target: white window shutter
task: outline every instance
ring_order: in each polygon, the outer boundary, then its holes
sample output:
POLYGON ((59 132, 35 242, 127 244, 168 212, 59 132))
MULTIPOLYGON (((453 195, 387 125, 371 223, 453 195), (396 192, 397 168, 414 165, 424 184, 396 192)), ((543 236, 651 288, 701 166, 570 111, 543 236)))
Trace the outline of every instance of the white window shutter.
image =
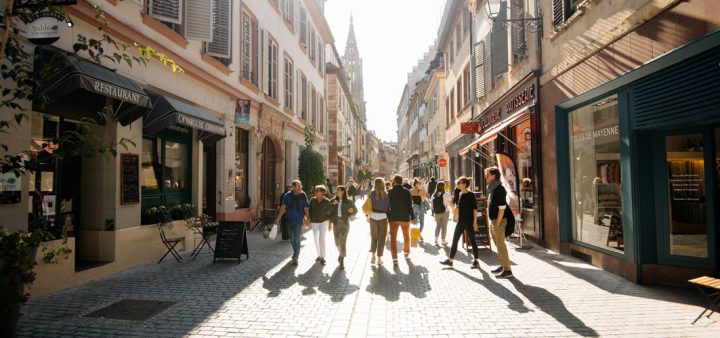
POLYGON ((182 20, 182 8, 183 0, 149 0, 149 15, 157 19, 167 22, 178 24, 180 24, 182 20))
POLYGON ((207 45, 207 51, 210 55, 223 58, 230 59, 232 54, 231 55, 232 42, 231 44, 232 21, 232 4, 231 0, 214 0, 214 18, 212 42, 207 45))
POLYGON ((476 99, 484 97, 486 93, 485 86, 485 46, 484 41, 480 41, 475 44, 474 50, 474 54, 475 90, 475 97, 476 99))
POLYGON ((184 29, 184 37, 189 40, 211 42, 213 38, 213 0, 185 0, 185 18, 183 23, 184 29))
POLYGON ((251 40, 253 35, 252 28, 252 24, 249 16, 243 11, 241 24, 242 44, 241 56, 242 62, 242 77, 248 81, 252 81, 252 40, 251 40))

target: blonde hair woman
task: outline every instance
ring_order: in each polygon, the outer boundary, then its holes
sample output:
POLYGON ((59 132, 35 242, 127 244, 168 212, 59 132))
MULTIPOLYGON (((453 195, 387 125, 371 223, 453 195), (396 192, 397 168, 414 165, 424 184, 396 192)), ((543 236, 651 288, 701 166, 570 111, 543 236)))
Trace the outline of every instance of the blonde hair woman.
POLYGON ((384 252, 385 242, 388 226, 387 212, 389 209, 389 198, 386 189, 385 180, 379 177, 374 180, 373 190, 368 197, 371 200, 372 210, 368 216, 371 230, 371 243, 370 252, 372 253, 371 264, 375 264, 377 259, 377 265, 382 264, 382 257, 384 252))

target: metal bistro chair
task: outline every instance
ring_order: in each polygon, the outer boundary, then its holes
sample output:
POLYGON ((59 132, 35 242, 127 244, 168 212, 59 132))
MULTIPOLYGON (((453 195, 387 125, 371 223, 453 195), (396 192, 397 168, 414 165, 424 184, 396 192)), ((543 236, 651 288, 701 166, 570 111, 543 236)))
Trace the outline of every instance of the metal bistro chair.
POLYGON ((250 215, 252 223, 251 228, 250 226, 249 230, 259 229, 262 229, 262 227, 264 220, 261 215, 259 207, 255 207, 250 209, 250 215))
POLYGON ((184 240, 184 237, 167 237, 164 230, 162 223, 157 223, 157 227, 159 231, 161 239, 167 250, 166 252, 157 263, 161 263, 167 255, 167 254, 171 253, 177 262, 181 262, 182 258, 179 253, 175 250, 175 246, 180 242, 184 240))

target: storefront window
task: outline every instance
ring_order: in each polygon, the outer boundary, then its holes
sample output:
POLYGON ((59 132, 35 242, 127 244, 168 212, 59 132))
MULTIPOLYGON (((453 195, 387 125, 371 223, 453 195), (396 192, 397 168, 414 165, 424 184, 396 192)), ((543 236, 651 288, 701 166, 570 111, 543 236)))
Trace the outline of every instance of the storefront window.
POLYGON ((670 255, 688 256, 704 258, 708 258, 708 229, 706 217, 706 205, 703 134, 694 134, 671 136, 666 137, 668 184, 670 232, 670 255))
POLYGON ((187 168, 188 164, 187 153, 187 145, 170 141, 165 141, 165 155, 163 177, 164 187, 167 188, 176 190, 178 189, 183 190, 187 188, 187 168))
POLYGON ((243 208, 249 206, 248 189, 247 185, 248 183, 247 177, 248 173, 248 153, 249 131, 240 128, 236 128, 235 159, 235 208, 243 208))
POLYGON ((141 184, 143 190, 159 190, 156 168, 157 164, 156 153, 154 150, 155 147, 153 139, 144 138, 142 146, 142 180, 141 184))
POLYGON ((574 240, 613 251, 624 252, 622 213, 622 186, 621 182, 619 119, 617 96, 612 96, 570 112, 569 123, 572 202, 573 236, 574 240))
POLYGON ((514 127, 515 142, 517 146, 516 153, 516 161, 518 168, 518 172, 519 194, 520 202, 523 208, 532 208, 534 204, 534 189, 532 159, 531 150, 532 141, 531 124, 529 119, 514 127))

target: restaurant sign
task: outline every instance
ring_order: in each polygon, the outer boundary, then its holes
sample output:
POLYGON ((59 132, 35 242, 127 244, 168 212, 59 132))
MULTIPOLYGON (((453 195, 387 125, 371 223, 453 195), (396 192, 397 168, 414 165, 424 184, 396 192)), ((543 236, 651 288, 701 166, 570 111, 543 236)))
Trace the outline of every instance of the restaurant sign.
POLYGON ((478 120, 483 132, 491 128, 500 123, 514 114, 527 108, 533 105, 537 102, 537 87, 536 80, 534 79, 523 85, 517 90, 511 93, 511 94, 506 100, 502 101, 498 104, 493 105, 486 109, 484 113, 480 115, 478 120))
POLYGON ((26 36, 31 43, 38 45, 49 45, 59 40, 62 34, 62 28, 63 24, 61 22, 65 20, 65 16, 61 13, 43 12, 35 14, 33 20, 28 25, 26 32, 26 36))
POLYGON ((147 96, 115 85, 110 84, 105 82, 92 79, 92 87, 95 92, 101 94, 118 99, 125 102, 132 103, 136 105, 143 106, 143 99, 147 99, 147 96))

